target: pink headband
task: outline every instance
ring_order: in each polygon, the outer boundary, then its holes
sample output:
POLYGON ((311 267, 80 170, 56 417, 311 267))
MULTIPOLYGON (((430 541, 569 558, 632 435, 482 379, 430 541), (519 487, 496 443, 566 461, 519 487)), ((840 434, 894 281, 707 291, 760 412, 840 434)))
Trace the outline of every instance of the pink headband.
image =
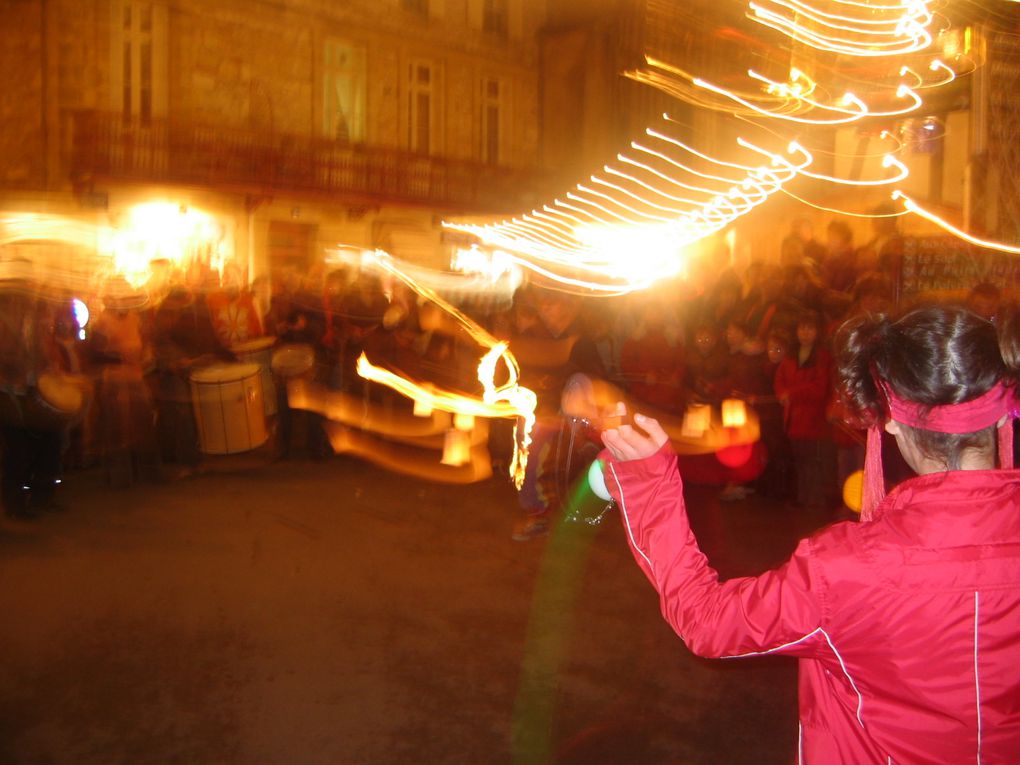
MULTIPOLYGON (((1013 389, 1000 382, 984 394, 966 402, 929 407, 905 400, 896 395, 883 380, 878 383, 885 394, 892 419, 908 426, 943 433, 960 434, 977 432, 995 424, 1005 415, 1007 420, 998 429, 998 448, 1000 465, 1004 470, 1013 468, 1013 418, 1020 418, 1020 400, 1013 389)), ((870 426, 868 433, 861 515, 863 521, 871 520, 874 511, 885 495, 885 490, 881 452, 881 424, 870 426)))
POLYGON ((896 395, 886 383, 882 384, 889 406, 890 416, 894 420, 912 427, 948 434, 961 434, 977 432, 993 425, 1005 415, 1011 414, 1015 416, 1017 404, 1012 389, 1000 382, 984 394, 968 401, 954 404, 929 407, 906 400, 896 395))

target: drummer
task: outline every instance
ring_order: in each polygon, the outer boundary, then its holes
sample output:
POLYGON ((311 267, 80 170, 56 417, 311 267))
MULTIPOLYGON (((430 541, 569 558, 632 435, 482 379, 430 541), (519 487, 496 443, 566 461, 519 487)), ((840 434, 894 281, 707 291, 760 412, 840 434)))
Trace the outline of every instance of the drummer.
POLYGON ((156 387, 157 431, 162 457, 176 466, 170 470, 184 476, 197 469, 200 459, 197 433, 192 409, 189 380, 193 370, 221 361, 229 360, 231 356, 221 344, 214 330, 205 302, 187 287, 180 285, 172 288, 156 312, 153 348, 156 364, 157 383, 156 387))
MULTIPOLYGON (((289 459, 293 454, 294 431, 305 430, 305 447, 309 457, 320 458, 328 454, 328 446, 322 424, 322 416, 315 412, 290 408, 286 383, 277 386, 277 426, 276 430, 277 448, 277 459, 289 459)), ((322 332, 321 322, 312 310, 294 306, 279 328, 279 342, 284 345, 292 344, 316 348, 321 348, 322 332)))
POLYGON ((49 306, 40 299, 31 263, 23 260, 0 261, 0 432, 3 444, 2 500, 6 514, 17 519, 33 519, 43 511, 61 509, 55 497, 61 474, 61 458, 64 430, 48 422, 46 428, 26 417, 39 393, 37 385, 39 377, 52 363, 45 350, 44 338, 50 323, 49 306))

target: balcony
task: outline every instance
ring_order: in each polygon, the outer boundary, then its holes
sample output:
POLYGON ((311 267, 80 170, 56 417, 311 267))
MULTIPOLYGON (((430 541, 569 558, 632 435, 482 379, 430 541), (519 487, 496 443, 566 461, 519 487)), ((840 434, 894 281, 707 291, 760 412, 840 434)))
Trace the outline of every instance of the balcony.
POLYGON ((183 122, 174 119, 142 121, 126 120, 122 114, 96 111, 78 111, 71 114, 70 165, 72 182, 81 189, 105 180, 186 185, 261 196, 287 195, 324 198, 351 204, 395 204, 427 207, 443 213, 509 214, 531 206, 538 173, 372 146, 342 144, 325 139, 183 122))

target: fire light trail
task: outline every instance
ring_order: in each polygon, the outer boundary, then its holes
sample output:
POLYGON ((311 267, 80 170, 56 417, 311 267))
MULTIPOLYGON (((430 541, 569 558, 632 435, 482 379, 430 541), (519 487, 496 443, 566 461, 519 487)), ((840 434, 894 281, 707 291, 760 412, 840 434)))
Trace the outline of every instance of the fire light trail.
POLYGON ((812 163, 811 155, 797 143, 788 144, 785 157, 738 138, 737 144, 744 152, 756 156, 760 164, 725 162, 700 152, 661 131, 650 128, 645 132, 650 141, 631 144, 631 156, 619 154, 615 166, 604 166, 602 174, 591 177, 591 184, 579 184, 563 198, 525 215, 491 224, 444 222, 446 227, 474 235, 488 248, 507 253, 514 261, 564 288, 615 296, 647 287, 657 281, 677 274, 682 266, 681 248, 716 232, 765 201, 812 163))
POLYGON ((749 2, 747 16, 754 21, 776 30, 792 39, 817 49, 850 56, 871 57, 909 54, 927 49, 933 41, 929 28, 935 17, 925 0, 908 0, 892 5, 882 5, 846 0, 830 0, 826 5, 840 13, 830 13, 798 0, 764 0, 764 2, 749 2))
POLYGON ((458 414, 486 417, 514 417, 518 418, 510 474, 519 489, 523 480, 535 417, 537 398, 534 392, 519 384, 519 368, 506 343, 499 341, 466 315, 433 291, 406 275, 385 252, 366 253, 368 262, 400 280, 420 296, 440 307, 463 330, 486 350, 478 365, 478 379, 484 389, 481 400, 450 391, 439 390, 411 381, 383 368, 373 365, 364 354, 357 361, 357 371, 364 378, 386 386, 428 407, 458 414), (507 380, 501 384, 496 383, 497 366, 501 359, 506 370, 507 380))
POLYGON ((969 234, 954 226, 935 214, 925 209, 901 191, 897 190, 892 195, 893 199, 901 200, 907 211, 914 213, 938 226, 944 230, 965 241, 981 248, 990 249, 1012 254, 1020 254, 1020 247, 1013 246, 998 242, 978 238, 969 234))

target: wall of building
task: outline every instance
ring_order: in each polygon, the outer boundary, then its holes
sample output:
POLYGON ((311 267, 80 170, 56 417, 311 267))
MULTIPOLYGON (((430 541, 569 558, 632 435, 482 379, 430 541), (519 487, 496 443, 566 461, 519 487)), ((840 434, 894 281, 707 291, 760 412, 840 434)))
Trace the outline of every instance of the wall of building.
MULTIPOLYGON (((433 61, 441 74, 439 134, 435 154, 474 162, 481 156, 481 79, 498 78, 505 87, 501 165, 532 169, 539 164, 539 79, 536 34, 545 17, 545 0, 509 0, 506 32, 499 34, 482 30, 482 0, 431 0, 427 16, 406 11, 399 0, 216 0, 153 0, 166 52, 154 75, 165 77, 153 116, 256 133, 276 141, 283 133, 324 138, 324 48, 329 41, 341 41, 365 49, 366 146, 407 148, 407 71, 411 60, 433 61)), ((298 221, 315 228, 317 253, 341 243, 372 248, 388 229, 419 230, 425 240, 439 240, 432 211, 391 204, 366 205, 363 200, 311 200, 279 190, 256 200, 232 190, 180 188, 103 180, 84 193, 72 189, 68 171, 73 139, 71 113, 82 108, 117 112, 121 96, 117 80, 121 0, 0 0, 0 209, 43 210, 96 221, 98 226, 114 222, 132 205, 152 199, 199 208, 218 216, 230 228, 237 256, 252 276, 269 268, 268 230, 273 221, 298 221)))
POLYGON ((36 2, 17 2, 6 0, 0 3, 0 126, 0 187, 39 187, 45 178, 43 130, 44 113, 43 102, 43 25, 42 6, 36 2))

